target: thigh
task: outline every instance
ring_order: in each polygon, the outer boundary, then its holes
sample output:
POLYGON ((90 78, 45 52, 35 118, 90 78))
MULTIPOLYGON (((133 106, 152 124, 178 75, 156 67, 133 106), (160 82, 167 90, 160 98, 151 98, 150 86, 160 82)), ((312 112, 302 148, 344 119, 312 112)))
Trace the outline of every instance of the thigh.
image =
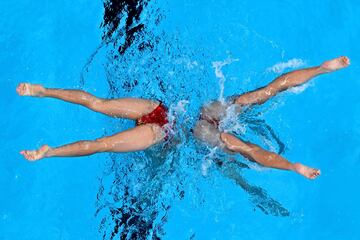
POLYGON ((221 141, 220 136, 221 133, 217 127, 213 124, 212 124, 205 120, 199 120, 196 125, 193 131, 195 137, 200 140, 213 147, 217 146, 223 148, 224 146, 223 142, 221 141))
POLYGON ((236 97, 235 98, 234 102, 235 104, 244 105, 250 105, 259 104, 259 105, 264 103, 268 100, 275 95, 275 92, 271 87, 267 86, 268 87, 264 87, 245 93, 240 95, 236 97))
POLYGON ((131 129, 106 137, 95 140, 99 142, 103 145, 106 152, 131 152, 144 150, 159 142, 164 139, 165 135, 163 129, 159 126, 155 124, 144 124, 146 125, 141 125, 131 129))
POLYGON ((135 120, 139 118, 152 112, 159 104, 159 102, 145 99, 137 98, 121 98, 119 99, 109 99, 111 100, 102 99, 97 105, 97 111, 101 112, 105 114, 117 117, 130 119, 135 120))

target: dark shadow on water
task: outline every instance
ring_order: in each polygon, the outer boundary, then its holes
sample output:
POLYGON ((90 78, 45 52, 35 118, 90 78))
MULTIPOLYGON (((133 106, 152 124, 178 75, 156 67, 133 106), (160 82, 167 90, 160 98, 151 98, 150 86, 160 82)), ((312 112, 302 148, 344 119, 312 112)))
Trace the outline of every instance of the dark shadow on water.
POLYGON ((161 239, 165 234, 163 227, 167 221, 167 216, 168 212, 171 207, 171 202, 175 199, 183 199, 184 195, 183 187, 183 183, 180 176, 177 176, 177 163, 172 160, 178 158, 171 145, 163 144, 155 147, 141 154, 127 155, 121 160, 118 154, 111 154, 111 165, 100 179, 100 185, 97 200, 97 210, 95 216, 100 220, 99 231, 104 239, 161 239), (178 180, 175 182, 171 179, 178 180))
MULTIPOLYGON (((103 30, 102 42, 99 44, 87 60, 83 67, 80 77, 80 86, 83 87, 85 83, 85 75, 88 71, 94 59, 101 49, 111 44, 113 48, 117 48, 116 54, 123 55, 129 47, 131 47, 134 41, 141 38, 148 33, 146 30, 146 23, 141 21, 141 14, 151 0, 104 0, 103 4, 104 6, 104 13, 103 20, 100 26, 103 30)), ((147 49, 152 49, 154 44, 151 40, 145 38, 137 44, 138 51, 143 51, 147 49)), ((158 24, 162 18, 161 14, 157 14, 155 23, 158 24)), ((112 50, 113 54, 116 51, 112 50)))
POLYGON ((234 181, 240 187, 249 194, 250 200, 253 205, 264 213, 268 215, 279 216, 286 217, 290 215, 290 212, 285 208, 277 201, 270 197, 264 189, 258 186, 253 185, 248 182, 242 175, 242 170, 250 168, 245 164, 240 162, 235 159, 229 159, 225 158, 225 160, 215 159, 214 160, 220 172, 226 177, 234 181))
POLYGON ((268 124, 267 124, 266 120, 261 118, 262 113, 260 112, 263 111, 267 111, 263 109, 249 108, 248 107, 240 116, 239 122, 240 121, 250 129, 255 136, 262 138, 268 142, 274 143, 274 144, 277 148, 277 152, 279 155, 284 154, 286 150, 286 146, 281 140, 279 136, 272 127, 268 124))
POLYGON ((143 10, 148 4, 149 0, 104 0, 104 13, 103 22, 101 26, 105 29, 103 36, 103 40, 111 39, 116 31, 119 30, 121 21, 125 21, 121 35, 124 35, 125 37, 124 43, 118 48, 119 53, 123 54, 130 45, 131 45, 137 34, 141 33, 144 29, 144 24, 140 22, 140 16, 143 10))

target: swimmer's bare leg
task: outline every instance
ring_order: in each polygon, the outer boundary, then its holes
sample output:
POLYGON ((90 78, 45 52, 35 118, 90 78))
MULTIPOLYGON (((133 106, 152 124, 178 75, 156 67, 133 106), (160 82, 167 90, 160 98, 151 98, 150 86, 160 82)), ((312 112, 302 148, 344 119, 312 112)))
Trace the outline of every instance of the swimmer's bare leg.
POLYGON ((235 103, 241 105, 248 105, 261 104, 265 102, 269 99, 274 96, 278 93, 286 90, 293 87, 300 85, 321 74, 332 72, 343 68, 349 66, 350 62, 349 58, 345 57, 340 57, 327 61, 326 61, 319 66, 310 68, 293 71, 285 74, 277 78, 267 86, 258 89, 241 95, 235 99, 235 103))
POLYGON ((267 167, 293 171, 298 173, 310 179, 314 179, 320 175, 320 170, 308 167, 300 163, 292 163, 287 160, 279 155, 275 153, 267 151, 256 145, 241 140, 233 135, 226 133, 221 133, 221 139, 229 150, 239 153, 245 157, 262 165, 267 167))
POLYGON ((26 150, 19 152, 28 160, 33 161, 49 157, 70 157, 85 156, 103 152, 131 152, 144 150, 161 141, 165 137, 163 130, 157 124, 145 124, 110 136, 90 141, 80 141, 55 148, 52 148, 47 145, 43 146, 37 150, 26 150))
POLYGON ((96 97, 91 94, 81 90, 74 90, 56 89, 46 88, 41 85, 37 84, 21 83, 16 89, 19 95, 24 96, 49 97, 55 98, 72 103, 81 105, 86 107, 94 111, 98 112, 115 117, 126 118, 135 120, 151 112, 158 106, 159 102, 144 99, 136 98, 105 99, 96 97))

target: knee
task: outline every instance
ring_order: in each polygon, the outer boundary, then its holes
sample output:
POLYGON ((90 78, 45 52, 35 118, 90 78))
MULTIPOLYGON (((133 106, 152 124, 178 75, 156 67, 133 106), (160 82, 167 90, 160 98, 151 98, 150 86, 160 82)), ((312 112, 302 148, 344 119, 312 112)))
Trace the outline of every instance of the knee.
POLYGON ((112 151, 114 146, 112 145, 114 144, 110 144, 106 139, 108 138, 99 138, 94 141, 95 146, 96 144, 97 151, 102 152, 110 152, 112 151))
POLYGON ((247 144, 246 152, 248 156, 252 158, 256 158, 256 156, 262 155, 263 150, 258 146, 254 144, 248 143, 247 144))
POLYGON ((89 108, 94 109, 92 110, 98 111, 102 108, 104 101, 101 99, 93 97, 93 99, 92 97, 89 101, 89 108))
POLYGON ((269 86, 265 87, 261 93, 261 97, 263 98, 267 98, 272 97, 275 95, 275 90, 272 86, 269 86))
POLYGON ((102 152, 108 150, 104 148, 104 144, 102 144, 102 142, 98 140, 94 140, 96 141, 81 141, 78 143, 80 148, 86 151, 102 152))
POLYGON ((91 143, 93 142, 89 141, 80 141, 79 143, 78 141, 79 147, 80 148, 84 150, 88 150, 91 149, 92 145, 91 147, 92 144, 91 143))

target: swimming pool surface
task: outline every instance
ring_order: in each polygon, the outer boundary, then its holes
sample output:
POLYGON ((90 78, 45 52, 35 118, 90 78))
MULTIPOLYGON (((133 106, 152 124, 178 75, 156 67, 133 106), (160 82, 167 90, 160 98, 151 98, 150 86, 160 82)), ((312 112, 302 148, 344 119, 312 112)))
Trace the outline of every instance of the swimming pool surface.
POLYGON ((358 187, 360 150, 360 96, 359 92, 360 30, 360 4, 354 0, 231 1, 227 0, 209 1, 165 1, 161 0, 113 1, 58 0, 48 1, 18 1, 2 0, 0 4, 0 71, 1 95, 0 222, 0 239, 232 239, 255 240, 280 239, 284 240, 309 239, 360 239, 360 196, 358 187), (25 98, 17 96, 15 89, 19 82, 40 83, 48 87, 84 89, 98 96, 111 98, 127 96, 158 99, 170 106, 171 114, 177 118, 177 132, 172 146, 160 145, 145 152, 122 154, 102 154, 78 158, 54 158, 32 163, 26 162, 18 152, 23 149, 33 149, 45 144, 55 146, 83 139, 92 139, 118 132, 133 126, 131 121, 109 118, 78 106, 51 99, 25 98), (196 143, 190 131, 198 117, 200 106, 210 100, 241 93, 263 86, 281 73, 297 68, 312 66, 341 55, 349 56, 352 64, 349 68, 332 74, 321 76, 302 87, 285 92, 263 106, 252 109, 245 120, 241 119, 229 127, 245 139, 253 141, 268 149, 279 152, 293 162, 301 162, 321 169, 322 175, 312 182, 290 172, 266 169, 237 156, 233 159, 196 143))

